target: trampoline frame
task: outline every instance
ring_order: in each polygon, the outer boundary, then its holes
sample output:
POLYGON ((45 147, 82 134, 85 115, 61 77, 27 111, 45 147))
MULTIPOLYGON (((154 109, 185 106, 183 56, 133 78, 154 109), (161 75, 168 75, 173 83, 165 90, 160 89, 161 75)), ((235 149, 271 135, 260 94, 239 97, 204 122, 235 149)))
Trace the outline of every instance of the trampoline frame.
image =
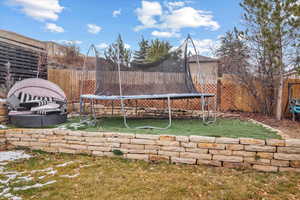
MULTIPOLYGON (((201 100, 201 104, 202 112, 206 112, 208 113, 208 117, 209 115, 209 109, 205 111, 205 108, 207 104, 207 99, 216 96, 213 94, 189 93, 190 94, 165 94, 147 95, 143 95, 121 96, 103 96, 90 94, 82 95, 80 97, 80 115, 82 115, 84 106, 84 100, 90 100, 91 113, 92 113, 94 119, 96 119, 96 114, 94 104, 95 106, 94 100, 120 100, 122 105, 121 108, 123 115, 123 121, 126 128, 133 129, 155 129, 164 130, 170 128, 172 124, 172 116, 171 101, 172 99, 189 98, 200 98, 201 100), (168 105, 167 110, 168 108, 168 125, 165 127, 143 126, 137 127, 130 127, 127 122, 127 118, 126 111, 123 100, 137 100, 139 99, 145 100, 148 99, 167 99, 168 105)), ((205 117, 203 122, 206 122, 206 124, 211 123, 211 122, 204 121, 207 119, 205 117)), ((203 114, 202 116, 204 116, 204 113, 203 114)))
MULTIPOLYGON (((164 130, 170 128, 172 124, 172 118, 171 99, 186 98, 201 98, 202 121, 206 124, 214 123, 216 120, 216 115, 214 115, 212 120, 209 120, 210 112, 207 108, 207 119, 205 116, 205 108, 207 104, 207 99, 211 97, 215 97, 215 94, 203 93, 204 92, 198 93, 174 94, 164 94, 142 95, 137 95, 123 96, 122 89, 122 85, 120 65, 120 53, 117 47, 117 54, 118 62, 117 60, 119 79, 119 96, 105 96, 89 94, 82 94, 83 90, 83 80, 80 89, 80 116, 82 116, 84 103, 84 99, 90 100, 91 110, 94 119, 96 120, 96 114, 94 104, 94 100, 121 100, 121 110, 123 114, 123 122, 126 128, 131 129, 155 129, 164 130), (168 105, 168 117, 169 121, 167 126, 163 127, 145 126, 134 127, 130 127, 127 122, 127 117, 125 108, 124 104, 124 100, 135 100, 142 99, 167 99, 168 105)), ((197 63, 200 67, 199 57, 194 43, 189 34, 185 42, 190 40, 195 51, 197 63)), ((92 48, 96 56, 98 53, 94 45, 91 45, 88 51, 84 61, 84 70, 86 70, 86 59, 88 56, 92 48)), ((200 90, 204 89, 204 81, 203 84, 203 88, 200 90)), ((215 110, 216 108, 216 100, 215 102, 215 110)))

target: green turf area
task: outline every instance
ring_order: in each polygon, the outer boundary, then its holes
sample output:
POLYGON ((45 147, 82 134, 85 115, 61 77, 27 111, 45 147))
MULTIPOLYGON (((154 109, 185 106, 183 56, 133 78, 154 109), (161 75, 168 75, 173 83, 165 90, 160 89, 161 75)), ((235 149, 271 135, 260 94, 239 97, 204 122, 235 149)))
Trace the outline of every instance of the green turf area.
MULTIPOLYGON (((218 119, 216 123, 207 125, 203 124, 201 120, 193 119, 177 119, 172 121, 172 127, 166 130, 148 129, 129 129, 124 126, 122 118, 105 118, 97 120, 97 126, 92 126, 86 125, 77 129, 88 131, 104 131, 123 132, 130 133, 153 134, 160 134, 183 135, 194 135, 224 137, 246 137, 262 139, 271 138, 281 138, 276 133, 265 128, 259 125, 247 121, 243 121, 236 119, 218 119)), ((168 124, 168 120, 154 119, 129 119, 128 124, 133 127, 147 125, 162 127, 166 126, 168 124)), ((76 125, 79 121, 78 118, 70 119, 64 126, 72 129, 72 125, 76 125)))

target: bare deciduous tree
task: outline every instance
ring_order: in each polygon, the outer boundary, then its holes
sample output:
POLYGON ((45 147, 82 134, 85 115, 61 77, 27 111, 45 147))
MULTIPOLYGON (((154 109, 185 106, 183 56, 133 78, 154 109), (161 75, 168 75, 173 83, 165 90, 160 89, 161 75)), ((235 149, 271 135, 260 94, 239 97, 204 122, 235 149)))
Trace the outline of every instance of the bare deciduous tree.
POLYGON ((60 64, 67 66, 82 66, 83 64, 84 57, 80 54, 80 49, 76 44, 75 42, 70 42, 69 44, 65 45, 64 52, 62 56, 58 56, 54 57, 54 60, 60 64))
POLYGON ((276 97, 276 107, 275 111, 276 117, 279 121, 281 119, 282 109, 282 94, 284 78, 283 75, 285 70, 290 67, 288 60, 295 60, 294 58, 299 47, 300 25, 300 5, 297 0, 243 0, 240 4, 244 10, 244 19, 247 30, 244 38, 248 41, 250 49, 254 56, 253 57, 252 61, 257 70, 261 79, 268 79, 272 80, 266 87, 270 89, 270 95, 276 97), (294 54, 289 53, 290 51, 295 52, 294 54))
POLYGON ((256 105, 252 105, 254 110, 262 112, 264 114, 271 115, 274 104, 274 94, 273 96, 274 89, 272 86, 273 78, 273 74, 269 71, 267 67, 264 67, 263 62, 257 65, 253 61, 253 56, 256 56, 252 53, 251 48, 245 39, 245 35, 239 31, 235 28, 234 30, 226 33, 221 39, 221 43, 220 47, 216 50, 216 54, 220 59, 220 64, 222 72, 225 73, 232 74, 232 77, 238 84, 247 89, 248 93, 255 99, 257 103, 256 105))

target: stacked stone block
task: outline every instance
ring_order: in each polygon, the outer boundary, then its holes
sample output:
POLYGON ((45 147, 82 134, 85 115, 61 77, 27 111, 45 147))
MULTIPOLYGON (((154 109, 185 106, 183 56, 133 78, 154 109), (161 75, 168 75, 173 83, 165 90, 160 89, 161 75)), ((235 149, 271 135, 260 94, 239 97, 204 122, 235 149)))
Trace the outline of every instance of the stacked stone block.
POLYGON ((124 158, 158 162, 163 161, 171 163, 195 164, 202 165, 202 164, 220 167, 237 168, 250 168, 262 171, 272 172, 283 171, 293 171, 300 172, 300 140, 296 139, 278 140, 280 139, 269 139, 265 140, 248 138, 233 138, 217 137, 195 136, 183 136, 161 135, 138 134, 103 132, 92 132, 74 131, 55 129, 12 129, 6 131, 6 138, 7 142, 15 146, 26 147, 50 152, 73 153, 71 154, 81 153, 98 156, 115 156, 114 151, 122 152, 124 158))
POLYGON ((7 149, 6 148, 6 138, 5 131, 1 130, 0 131, 0 151, 7 149))
POLYGON ((8 121, 8 111, 7 107, 6 102, 1 101, 0 104, 0 123, 2 124, 6 124, 8 121))

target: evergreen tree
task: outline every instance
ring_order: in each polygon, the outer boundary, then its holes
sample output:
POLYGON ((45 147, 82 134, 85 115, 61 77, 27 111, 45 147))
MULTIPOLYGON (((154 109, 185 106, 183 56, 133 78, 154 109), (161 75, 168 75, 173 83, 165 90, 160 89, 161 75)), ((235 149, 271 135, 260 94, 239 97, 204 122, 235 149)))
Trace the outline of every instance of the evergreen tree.
POLYGON ((124 43, 120 34, 119 34, 117 39, 116 42, 110 45, 109 46, 105 51, 104 54, 107 60, 108 60, 114 63, 117 63, 118 59, 118 54, 119 52, 120 64, 128 66, 130 65, 130 62, 132 53, 130 49, 125 48, 125 47, 124 43))
POLYGON ((139 43, 139 50, 137 51, 135 51, 134 56, 134 62, 137 63, 144 63, 147 57, 147 52, 149 48, 149 43, 147 39, 146 41, 142 35, 142 38, 140 42, 139 43))
POLYGON ((148 62, 154 62, 158 60, 167 55, 172 47, 169 42, 165 41, 161 41, 158 39, 154 39, 156 40, 152 40, 151 43, 150 47, 148 48, 146 60, 148 62))
POLYGON ((249 57, 249 49, 247 46, 246 42, 242 40, 242 33, 235 28, 233 29, 235 30, 226 32, 224 36, 220 38, 220 46, 216 51, 216 55, 221 58, 220 59, 222 68, 222 73, 236 74, 241 73, 248 70, 246 69, 249 65, 248 61, 249 57))

